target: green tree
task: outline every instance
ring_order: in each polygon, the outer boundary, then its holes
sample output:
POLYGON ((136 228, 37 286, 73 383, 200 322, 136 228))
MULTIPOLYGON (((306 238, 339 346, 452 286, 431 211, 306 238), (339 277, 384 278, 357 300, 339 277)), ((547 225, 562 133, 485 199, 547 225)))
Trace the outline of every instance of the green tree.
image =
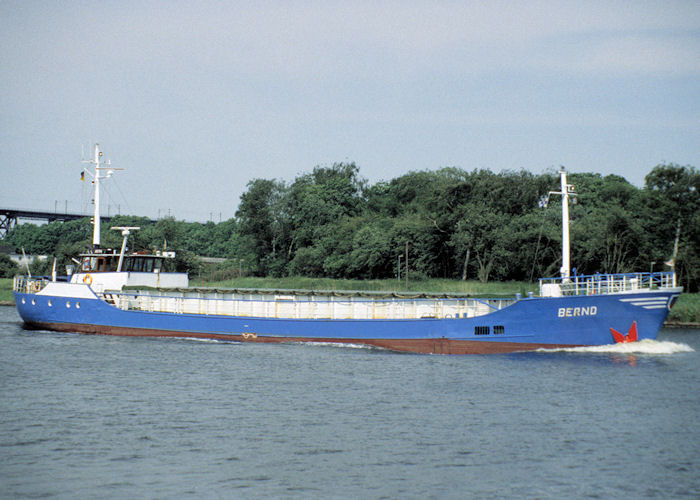
POLYGON ((392 276, 392 266, 396 253, 396 245, 389 236, 395 229, 394 220, 384 217, 363 218, 362 223, 352 235, 352 249, 349 254, 346 268, 348 277, 367 279, 387 278, 392 276))
POLYGON ((0 253, 0 278, 11 278, 17 274, 21 273, 19 266, 6 254, 0 253))
MULTIPOLYGON (((590 174, 572 174, 570 178, 579 194, 576 205, 571 207, 572 221, 571 227, 572 245, 572 265, 576 267, 579 274, 592 274, 596 272, 614 273, 631 272, 640 268, 640 249, 644 240, 643 229, 640 223, 640 201, 639 190, 627 182, 624 178, 614 175, 603 176, 590 174)), ((641 269, 645 268, 642 262, 641 269)))
POLYGON ((688 289, 694 291, 698 290, 698 276, 700 264, 697 253, 700 246, 697 228, 698 213, 700 212, 700 173, 695 167, 672 164, 657 165, 646 177, 644 194, 646 205, 645 231, 650 235, 655 247, 648 250, 650 260, 661 262, 670 259, 673 263, 683 285, 688 289))
POLYGON ((239 207, 236 213, 240 238, 239 243, 240 255, 245 259, 247 267, 256 275, 272 275, 279 276, 283 274, 291 249, 291 241, 289 217, 287 207, 287 188, 283 181, 260 179, 256 179, 248 183, 248 190, 241 195, 239 207))
POLYGON ((510 219, 509 215, 494 211, 481 204, 469 204, 461 206, 461 216, 451 240, 451 246, 456 249, 460 249, 461 256, 469 250, 476 267, 476 275, 481 282, 486 283, 494 273, 496 279, 505 279, 509 277, 509 269, 511 262, 512 253, 509 249, 512 243, 509 239, 510 233, 509 223, 510 219))
MULTIPOLYGON (((299 176, 289 188, 286 205, 291 236, 289 240, 288 255, 290 262, 288 270, 291 274, 304 273, 313 276, 323 275, 326 271, 324 266, 333 245, 328 244, 332 234, 337 244, 343 238, 352 239, 352 234, 339 235, 335 229, 345 219, 359 216, 364 210, 365 205, 364 192, 366 181, 359 176, 359 170, 355 164, 338 163, 330 167, 317 167, 310 173, 299 176)), ((336 250, 335 258, 336 262, 339 254, 336 250)), ((330 268, 335 266, 329 261, 330 268)))

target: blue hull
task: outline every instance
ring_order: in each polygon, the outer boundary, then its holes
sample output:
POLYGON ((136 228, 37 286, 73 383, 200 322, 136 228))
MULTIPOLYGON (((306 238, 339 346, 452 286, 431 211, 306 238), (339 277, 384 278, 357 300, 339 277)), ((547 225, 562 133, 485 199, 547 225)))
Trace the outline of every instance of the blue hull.
POLYGON ((615 344, 612 329, 625 334, 636 329, 638 340, 655 339, 679 292, 665 290, 636 293, 522 299, 509 306, 486 315, 470 318, 380 319, 288 319, 131 311, 124 311, 99 299, 80 299, 15 292, 15 299, 20 316, 29 327, 96 334, 185 337, 193 337, 264 342, 304 341, 357 343, 410 352, 463 353, 509 352, 549 347, 615 344), (655 301, 655 307, 649 307, 649 300, 655 301))

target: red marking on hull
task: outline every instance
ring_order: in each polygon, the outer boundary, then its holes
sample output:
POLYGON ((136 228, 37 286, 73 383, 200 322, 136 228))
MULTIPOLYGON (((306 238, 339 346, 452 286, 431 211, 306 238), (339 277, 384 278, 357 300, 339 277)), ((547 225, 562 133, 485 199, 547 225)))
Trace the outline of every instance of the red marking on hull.
POLYGON ((626 335, 624 335, 620 332, 617 331, 612 328, 610 330, 616 343, 621 343, 636 342, 638 339, 637 324, 634 320, 631 326, 626 335))
POLYGON ((55 323, 24 322, 28 328, 88 334, 145 337, 166 337, 211 339, 227 341, 269 343, 291 343, 296 342, 353 344, 366 345, 401 352, 428 354, 482 354, 530 351, 542 348, 549 349, 554 348, 577 347, 573 345, 523 343, 515 342, 499 342, 458 340, 445 338, 429 339, 367 339, 327 338, 256 336, 247 333, 235 334, 225 334, 130 328, 98 325, 55 323))

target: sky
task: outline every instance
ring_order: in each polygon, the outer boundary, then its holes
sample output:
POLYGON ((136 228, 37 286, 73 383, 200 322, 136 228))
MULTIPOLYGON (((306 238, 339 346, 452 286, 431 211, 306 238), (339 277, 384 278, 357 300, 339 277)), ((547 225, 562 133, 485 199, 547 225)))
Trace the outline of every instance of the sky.
POLYGON ((103 213, 174 217, 186 221, 226 220, 233 217, 246 184, 256 178, 275 178, 290 182, 298 175, 339 162, 355 162, 370 184, 412 172, 449 166, 498 172, 524 169, 537 174, 564 165, 569 171, 620 175, 640 188, 654 165, 670 163, 700 167, 700 1, 380 1, 108 1, 0 1, 0 208, 90 212, 89 183, 79 181, 84 159, 97 141, 114 167, 124 168, 105 183, 103 213))

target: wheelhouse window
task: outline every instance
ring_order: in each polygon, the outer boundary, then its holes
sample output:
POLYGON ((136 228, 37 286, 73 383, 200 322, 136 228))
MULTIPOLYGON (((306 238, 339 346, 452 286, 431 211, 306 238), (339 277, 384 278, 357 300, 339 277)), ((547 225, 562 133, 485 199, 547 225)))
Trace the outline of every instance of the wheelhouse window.
POLYGON ((108 272, 116 270, 115 262, 112 256, 86 256, 82 258, 81 267, 81 271, 86 272, 108 272))
MULTIPOLYGON (((124 257, 121 271, 128 272, 143 272, 147 273, 160 272, 167 269, 163 258, 159 256, 149 255, 132 255, 124 257)), ((80 266, 81 272, 87 273, 106 272, 113 272, 117 271, 119 259, 119 254, 101 254, 83 255, 80 262, 80 266)))
POLYGON ((152 258, 146 258, 148 259, 143 259, 143 272, 152 272, 153 270, 153 263, 154 259, 152 258))
POLYGON ((130 257, 125 260, 123 268, 124 271, 135 272, 146 272, 148 273, 161 270, 162 263, 162 259, 151 257, 130 257))
POLYGON ((81 270, 84 271, 92 271, 94 268, 94 264, 96 264, 96 258, 92 257, 87 257, 87 256, 82 258, 81 270))

